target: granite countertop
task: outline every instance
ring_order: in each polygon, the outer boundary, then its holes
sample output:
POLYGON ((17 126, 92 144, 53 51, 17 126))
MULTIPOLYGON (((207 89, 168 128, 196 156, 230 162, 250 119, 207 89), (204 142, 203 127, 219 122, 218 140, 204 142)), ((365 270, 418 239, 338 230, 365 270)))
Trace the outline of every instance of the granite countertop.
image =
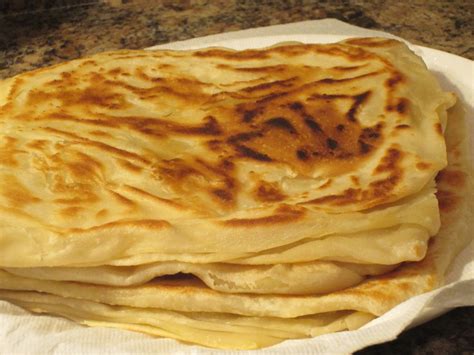
POLYGON ((273 1, 203 0, 121 0, 107 0, 115 6, 100 4, 96 1, 22 0, 23 8, 19 10, 13 6, 0 8, 6 15, 0 15, 0 79, 28 70, 102 51, 125 48, 134 49, 201 36, 255 27, 332 17, 358 26, 386 31, 405 38, 414 43, 436 48, 474 59, 474 46, 472 35, 474 30, 473 11, 474 6, 471 0, 439 1, 435 0, 417 1, 418 6, 395 0, 380 1, 347 0, 294 1, 282 0, 273 1), (38 9, 38 3, 49 9, 38 9), (128 4, 118 5, 121 1, 128 4), (75 6, 66 6, 71 2, 75 6))
MULTIPOLYGON (((473 40, 474 24, 474 3, 470 0, 439 1, 435 0, 417 1, 413 4, 397 0, 376 1, 348 0, 293 1, 287 0, 268 1, 208 0, 130 0, 86 1, 49 0, 35 1, 24 0, 10 6, 0 3, 0 78, 6 78, 21 72, 102 51, 126 48, 135 49, 185 39, 241 29, 332 17, 362 27, 386 31, 404 38, 414 43, 447 51, 474 60, 474 44, 473 40)), ((365 349, 359 354, 438 353, 449 354, 474 353, 474 308, 461 308, 452 311, 435 320, 403 333, 397 340, 365 349)))

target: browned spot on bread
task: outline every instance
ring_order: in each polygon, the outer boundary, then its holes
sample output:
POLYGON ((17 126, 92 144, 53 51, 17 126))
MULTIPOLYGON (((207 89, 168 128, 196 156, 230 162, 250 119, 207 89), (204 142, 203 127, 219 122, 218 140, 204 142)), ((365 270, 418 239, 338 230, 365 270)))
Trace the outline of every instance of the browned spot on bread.
MULTIPOLYGON (((176 66, 172 64, 166 63, 159 63, 157 67, 158 68, 154 68, 150 69, 153 71, 158 71, 158 69, 171 69, 176 68, 176 66)), ((158 57, 162 55, 162 53, 155 52, 155 54, 158 54, 158 57)))
POLYGON ((356 121, 356 115, 358 111, 360 106, 370 97, 371 93, 372 92, 368 91, 361 94, 354 96, 354 102, 347 114, 346 117, 347 115, 348 120, 353 122, 356 121))
POLYGON ((379 164, 376 168, 374 172, 376 174, 388 172, 392 172, 398 169, 398 165, 401 159, 402 159, 403 153, 397 149, 393 148, 389 148, 379 164))
MULTIPOLYGON (((73 141, 89 141, 89 139, 74 133, 59 129, 50 127, 43 127, 40 129, 48 133, 52 133, 54 137, 55 136, 63 137, 71 139, 73 141)), ((53 119, 58 118, 59 120, 63 120, 67 121, 69 117, 73 117, 69 115, 55 114, 56 115, 49 117, 53 119)))
POLYGON ((392 192, 399 183, 402 176, 402 171, 399 165, 404 155, 398 150, 394 148, 390 148, 387 152, 376 169, 375 169, 373 174, 388 173, 387 177, 371 182, 368 187, 364 189, 360 188, 349 188, 345 190, 340 194, 325 196, 302 203, 303 204, 322 205, 327 204, 337 206, 343 206, 351 204, 358 201, 365 201, 370 205, 375 205, 385 201, 389 201, 392 196, 392 192))
POLYGON ((357 176, 353 175, 349 178, 351 178, 351 180, 355 186, 359 186, 360 184, 359 178, 357 176))
POLYGON ((431 166, 431 164, 423 162, 420 162, 416 164, 417 169, 422 170, 428 170, 431 166))
POLYGON ((386 106, 386 111, 391 112, 397 112, 402 115, 406 113, 408 109, 409 105, 409 101, 408 100, 404 98, 399 98, 396 104, 390 104, 386 106))
POLYGON ((232 175, 234 166, 227 158, 222 159, 217 165, 211 163, 205 160, 198 158, 196 161, 203 176, 206 176, 212 186, 209 191, 212 197, 217 198, 218 201, 223 207, 228 208, 235 205, 235 195, 238 189, 239 185, 232 175))
POLYGON ((219 69, 223 69, 231 71, 241 72, 256 73, 275 73, 285 71, 287 67, 284 65, 261 66, 253 67, 237 67, 225 64, 218 64, 216 67, 219 69))
POLYGON ((17 149, 16 144, 17 146, 17 139, 8 136, 4 138, 4 143, 0 150, 0 165, 15 167, 19 164, 15 156, 19 153, 21 153, 24 151, 17 149))
POLYGON ((264 181, 260 181, 257 185, 253 192, 253 194, 258 201, 267 202, 273 202, 282 201, 286 197, 283 193, 279 188, 277 183, 272 183, 264 181))
POLYGON ((224 171, 231 171, 234 169, 235 165, 232 161, 227 159, 224 159, 220 161, 218 168, 224 171))
POLYGON ((399 114, 403 114, 407 112, 409 104, 409 102, 407 99, 403 98, 401 98, 397 104, 396 109, 399 114))
POLYGON ((60 100, 63 105, 71 107, 76 106, 80 106, 82 107, 86 105, 95 106, 99 106, 111 109, 127 109, 130 105, 122 94, 114 92, 100 81, 102 80, 97 73, 97 76, 91 79, 91 87, 83 90, 78 90, 74 91, 70 90, 66 90, 53 93, 49 93, 35 90, 28 91, 27 102, 28 105, 39 105, 48 100, 60 100))
POLYGON ((39 140, 34 140, 28 143, 27 146, 27 147, 35 150, 44 151, 45 147, 47 146, 48 142, 47 140, 37 139, 39 140))
POLYGON ((277 99, 288 95, 289 94, 285 92, 282 92, 278 93, 273 93, 266 95, 263 97, 257 100, 257 104, 264 104, 268 103, 277 99))
POLYGON ((168 289, 173 291, 173 293, 178 293, 188 295, 194 294, 196 289, 201 293, 215 294, 215 291, 207 286, 202 280, 197 277, 193 275, 188 274, 178 273, 179 274, 162 276, 153 280, 153 282, 149 282, 140 286, 141 288, 150 289, 154 289, 159 290, 158 292, 168 289))
POLYGON ((436 178, 436 182, 439 184, 446 184, 452 187, 455 187, 460 188, 464 186, 466 180, 466 176, 465 172, 457 170, 452 170, 444 169, 437 174, 436 178))
POLYGON ((327 138, 326 143, 327 147, 332 150, 336 149, 338 147, 338 143, 335 139, 331 138, 327 138))
POLYGON ((115 201, 119 204, 129 207, 136 207, 136 203, 132 200, 114 191, 110 190, 109 190, 115 201))
POLYGON ((306 149, 302 148, 303 149, 299 149, 296 151, 296 155, 299 160, 305 161, 309 159, 310 159, 310 154, 306 149))
POLYGON ((341 206, 349 204, 360 199, 361 191, 362 190, 350 188, 345 190, 342 194, 336 195, 331 195, 325 196, 311 200, 305 203, 317 205, 328 204, 339 206, 341 206))
POLYGON ((220 201, 225 203, 229 203, 233 202, 233 196, 231 192, 231 191, 223 189, 214 189, 211 191, 213 195, 217 197, 220 201))
POLYGON ((144 81, 152 81, 155 79, 157 79, 159 82, 161 78, 154 78, 145 73, 145 72, 143 67, 139 67, 135 69, 134 76, 138 78, 139 78, 144 81))
POLYGON ((185 209, 185 207, 181 204, 176 201, 157 196, 151 193, 130 185, 125 185, 123 186, 128 192, 132 192, 149 201, 152 201, 158 203, 163 203, 177 209, 185 209))
POLYGON ((359 46, 372 47, 390 47, 401 44, 398 41, 390 39, 374 38, 353 38, 355 39, 350 39, 345 41, 346 43, 359 46))
POLYGON ((102 137, 113 138, 113 136, 109 133, 105 131, 99 130, 93 130, 88 132, 93 136, 102 137))
POLYGON ((8 102, 7 103, 2 109, 6 110, 11 107, 12 102, 19 92, 23 86, 25 81, 21 77, 17 77, 13 79, 13 83, 10 88, 10 91, 7 97, 8 98, 8 102))
POLYGON ((95 226, 88 228, 72 228, 68 231, 75 233, 93 232, 116 228, 119 227, 131 227, 139 229, 146 229, 152 231, 160 230, 162 229, 172 227, 168 221, 164 220, 142 219, 144 220, 120 221, 115 221, 95 226))
POLYGON ((82 207, 78 206, 69 206, 71 207, 67 207, 60 210, 60 215, 67 218, 70 217, 75 217, 80 214, 83 209, 82 207))
POLYGON ((373 146, 367 143, 366 142, 359 138, 358 142, 360 151, 360 153, 364 155, 365 154, 369 153, 373 148, 373 146))
POLYGON ((394 72, 391 76, 390 78, 385 81, 385 86, 389 89, 393 89, 395 86, 404 81, 404 79, 403 75, 399 72, 394 72))
POLYGON ((264 162, 269 162, 273 160, 267 155, 263 153, 261 153, 257 151, 242 145, 236 145, 235 147, 238 152, 239 152, 241 157, 244 157, 264 162))
POLYGON ((441 136, 443 136, 443 132, 442 125, 440 123, 436 123, 435 126, 436 132, 441 136))
POLYGON ((459 195, 458 197, 455 193, 445 190, 438 190, 436 193, 440 210, 447 213, 456 210, 456 209, 459 204, 459 195))
MULTIPOLYGON (((124 54, 122 55, 115 56, 114 59, 120 60, 124 60, 136 58, 145 58, 149 56, 146 54, 137 54, 135 51, 135 53, 132 51, 124 51, 124 54)), ((172 54, 169 52, 168 52, 168 53, 172 54)))
POLYGON ((381 137, 381 132, 383 125, 384 124, 378 123, 376 126, 372 127, 367 127, 363 128, 359 138, 368 141, 372 141, 376 140, 381 137))
POLYGON ((97 62, 95 60, 91 59, 86 59, 88 60, 84 60, 80 65, 81 66, 90 66, 88 65, 92 66, 96 65, 97 62))
POLYGON ((403 130, 411 128, 411 126, 407 124, 400 124, 394 127, 396 128, 394 129, 403 130))
POLYGON ((212 140, 207 141, 207 146, 208 146, 210 150, 215 151, 221 150, 223 145, 223 142, 219 140, 215 139, 210 139, 212 140))
MULTIPOLYGON (((350 104, 349 114, 355 117, 359 108, 369 96, 371 92, 367 91, 354 96, 346 95, 310 94, 304 106, 300 95, 296 101, 290 93, 274 98, 273 104, 262 102, 251 105, 239 105, 236 111, 239 116, 244 115, 244 122, 248 123, 246 131, 242 132, 242 128, 237 128, 237 134, 230 126, 226 127, 231 134, 226 140, 240 154, 236 157, 245 157, 250 155, 256 160, 287 163, 303 174, 309 173, 317 162, 322 162, 327 159, 333 160, 363 159, 380 144, 378 139, 382 137, 382 124, 377 124, 372 127, 362 127, 357 121, 346 123, 348 112, 341 112, 337 105, 338 100, 350 104), (278 117, 275 112, 281 113, 278 117)), ((221 144, 218 149, 224 150, 221 144)), ((229 134, 225 131, 223 135, 229 134)))
POLYGON ((413 289, 414 287, 412 283, 406 282, 400 282, 398 285, 399 288, 403 291, 407 293, 413 289))
POLYGON ((181 159, 174 159, 168 160, 163 162, 164 164, 158 167, 159 174, 166 179, 171 179, 177 181, 181 180, 191 175, 201 175, 196 169, 192 167, 183 160, 181 159))
POLYGON ((379 180, 373 182, 369 184, 369 190, 367 190, 367 194, 373 199, 378 199, 378 198, 382 199, 390 196, 391 191, 396 187, 401 178, 401 174, 392 173, 389 177, 379 180))
POLYGON ((96 213, 96 218, 105 218, 109 213, 107 209, 102 209, 96 213))
POLYGON ((237 227, 252 227, 260 225, 268 225, 286 223, 295 222, 298 220, 302 219, 305 214, 305 210, 294 206, 282 205, 276 209, 273 215, 265 216, 266 217, 251 218, 231 219, 222 221, 221 223, 228 226, 237 227))
POLYGON ((0 195, 5 199, 8 204, 13 207, 23 207, 27 205, 36 203, 41 201, 41 199, 37 197, 24 185, 13 175, 2 175, 0 181, 0 195))
POLYGON ((222 208, 227 209, 231 207, 235 204, 234 194, 235 194, 239 185, 232 176, 233 164, 226 159, 217 163, 212 163, 200 158, 196 158, 195 160, 190 162, 182 159, 174 159, 166 161, 162 161, 155 169, 157 178, 162 180, 171 188, 179 194, 187 193, 191 190, 203 191, 211 197, 222 208))
POLYGON ((355 81, 357 81, 363 78, 366 78, 376 76, 381 74, 383 72, 377 71, 359 75, 353 77, 345 78, 328 78, 322 79, 316 82, 316 83, 321 84, 339 84, 345 82, 345 83, 355 81))
POLYGON ((306 125, 310 128, 310 130, 316 133, 318 133, 322 132, 321 126, 314 120, 314 118, 308 115, 305 115, 304 117, 304 121, 306 125))
POLYGON ((147 164, 151 163, 147 159, 137 154, 118 148, 109 145, 102 142, 98 141, 91 140, 80 136, 73 133, 64 131, 49 127, 43 127, 42 130, 72 139, 73 140, 73 144, 82 145, 89 147, 93 147, 97 149, 101 150, 107 153, 125 158, 147 164))
POLYGON ((204 167, 207 171, 217 175, 224 183, 226 187, 230 188, 235 185, 235 181, 232 176, 231 173, 234 167, 234 164, 226 158, 225 158, 216 165, 212 164, 205 160, 198 158, 195 161, 202 167, 204 167))
POLYGON ((76 181, 95 181, 99 180, 101 175, 101 171, 103 167, 101 162, 97 160, 86 154, 80 152, 76 152, 74 156, 74 160, 70 161, 64 162, 64 166, 69 170, 76 181))
POLYGON ((212 50, 196 51, 193 55, 197 57, 205 57, 203 58, 214 57, 224 59, 234 60, 239 61, 239 60, 246 61, 254 59, 264 59, 268 58, 268 54, 264 52, 255 50, 236 51, 228 50, 214 49, 210 49, 212 50))
POLYGON ((81 88, 77 88, 77 85, 62 85, 61 90, 46 91, 34 90, 29 91, 27 99, 29 104, 39 104, 50 101, 61 101, 61 106, 69 108, 75 107, 82 109, 89 107, 105 108, 109 110, 124 110, 131 107, 131 103, 127 99, 132 94, 143 100, 153 101, 165 96, 178 100, 185 101, 189 103, 200 102, 208 98, 207 96, 203 94, 203 89, 209 85, 194 79, 176 78, 168 78, 165 83, 162 78, 153 78, 144 73, 143 70, 136 69, 134 74, 137 78, 156 84, 148 87, 135 86, 117 79, 113 77, 104 75, 96 72, 90 73, 87 77, 88 86, 81 88))
POLYGON ((130 172, 135 173, 140 173, 143 169, 143 168, 127 160, 121 159, 119 157, 116 161, 121 167, 130 172))
POLYGON ((253 109, 251 110, 245 110, 243 113, 243 121, 249 123, 247 122, 251 122, 255 116, 256 116, 262 111, 259 109, 253 109))
POLYGON ((183 126, 182 128, 178 127, 174 128, 176 133, 181 133, 193 135, 218 135, 222 133, 222 131, 215 117, 211 116, 204 117, 204 122, 202 126, 193 127, 189 127, 183 126))
POLYGON ((101 142, 87 140, 85 141, 78 142, 74 144, 89 146, 101 150, 110 154, 120 156, 124 158, 134 160, 142 163, 149 164, 149 160, 137 154, 117 148, 101 142))
POLYGON ((108 71, 107 73, 113 76, 116 75, 122 74, 123 73, 123 69, 119 67, 115 68, 114 68, 108 71))
POLYGON ((325 183, 318 187, 318 189, 323 189, 327 188, 331 186, 333 181, 332 179, 328 179, 325 183))
POLYGON ((272 82, 268 82, 256 85, 256 86, 245 87, 243 90, 244 92, 253 93, 258 91, 262 91, 266 90, 273 89, 276 87, 281 88, 289 87, 291 86, 291 82, 294 81, 294 78, 290 78, 290 79, 274 81, 272 82))
POLYGON ((339 71, 347 72, 345 71, 352 71, 361 69, 367 66, 366 64, 361 64, 363 65, 353 66, 337 66, 329 68, 332 70, 339 71))
POLYGON ((448 149, 448 153, 452 154, 455 159, 459 159, 461 155, 461 153, 459 149, 455 148, 453 149, 448 149))
POLYGON ((304 54, 311 53, 326 54, 332 56, 339 56, 344 58, 350 61, 358 62, 373 56, 369 53, 361 49, 352 47, 344 47, 337 44, 331 45, 319 45, 301 44, 296 45, 287 45, 279 46, 267 49, 267 53, 272 54, 278 54, 284 57, 288 57, 288 58, 304 54))
POLYGON ((297 101, 295 102, 293 102, 289 104, 289 107, 291 110, 298 111, 302 110, 304 106, 299 102, 297 101))
POLYGON ((74 191, 77 195, 73 197, 63 198, 59 198, 52 200, 56 203, 68 205, 92 204, 100 200, 98 196, 87 187, 84 187, 80 185, 76 185, 74 191))
POLYGON ((296 134, 297 132, 295 128, 286 118, 282 117, 274 117, 264 122, 264 124, 273 127, 282 129, 287 131, 291 134, 296 134))

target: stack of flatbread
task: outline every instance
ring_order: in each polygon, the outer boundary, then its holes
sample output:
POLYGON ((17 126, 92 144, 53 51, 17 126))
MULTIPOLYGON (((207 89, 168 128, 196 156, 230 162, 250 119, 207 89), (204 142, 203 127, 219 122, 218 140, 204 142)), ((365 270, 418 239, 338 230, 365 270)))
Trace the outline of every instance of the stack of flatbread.
POLYGON ((452 259, 467 242, 472 209, 467 198, 471 184, 461 106, 452 108, 456 101, 454 95, 443 91, 424 63, 401 42, 377 38, 361 38, 328 45, 284 43, 266 49, 238 51, 216 48, 188 51, 124 51, 104 53, 23 74, 0 83, 0 297, 33 312, 61 315, 86 325, 123 328, 217 348, 249 349, 270 346, 286 339, 312 337, 329 332, 358 328, 406 299, 439 286, 452 259))

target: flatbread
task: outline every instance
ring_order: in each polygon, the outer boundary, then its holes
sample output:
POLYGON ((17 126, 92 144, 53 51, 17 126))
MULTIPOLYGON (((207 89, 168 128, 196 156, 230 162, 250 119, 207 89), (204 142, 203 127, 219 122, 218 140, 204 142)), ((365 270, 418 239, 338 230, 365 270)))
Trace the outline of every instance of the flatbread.
POLYGON ((130 267, 103 266, 86 268, 8 268, 4 270, 15 275, 42 280, 70 281, 100 285, 124 287, 128 286, 143 285, 158 277, 179 274, 183 278, 197 277, 210 288, 218 291, 230 293, 283 294, 308 294, 327 293, 352 286, 361 282, 366 276, 382 274, 392 270, 399 265, 371 265, 325 262, 316 261, 308 263, 265 265, 265 266, 222 264, 198 264, 175 262, 163 262, 130 267))
POLYGON ((276 344, 287 338, 300 338, 311 337, 337 331, 356 329, 374 318, 369 314, 358 312, 331 312, 313 316, 290 319, 283 319, 268 317, 243 317, 230 314, 212 313, 187 313, 173 312, 156 309, 141 309, 126 307, 109 306, 94 302, 72 299, 66 299, 54 296, 32 292, 22 292, 0 291, 0 298, 8 300, 26 309, 39 313, 45 312, 60 315, 88 326, 102 326, 137 331, 155 336, 166 337, 222 349, 256 349, 276 344))
MULTIPOLYGON (((446 109, 454 104, 454 95, 444 92, 421 60, 399 41, 374 38, 349 40, 334 44, 285 44, 260 50, 234 51, 226 49, 207 49, 192 51, 125 51, 104 53, 23 74, 0 83, 0 225, 0 267, 93 266, 133 260, 134 264, 171 260, 186 262, 230 262, 311 239, 401 226, 408 221, 399 219, 398 211, 410 209, 410 198, 419 194, 431 199, 431 204, 413 214, 414 233, 405 235, 405 240, 422 239, 418 260, 425 253, 428 238, 440 227, 431 184, 436 173, 447 164, 442 130, 446 122, 446 109), (375 220, 366 218, 369 209, 375 220)), ((345 239, 331 242, 336 247, 345 239)))

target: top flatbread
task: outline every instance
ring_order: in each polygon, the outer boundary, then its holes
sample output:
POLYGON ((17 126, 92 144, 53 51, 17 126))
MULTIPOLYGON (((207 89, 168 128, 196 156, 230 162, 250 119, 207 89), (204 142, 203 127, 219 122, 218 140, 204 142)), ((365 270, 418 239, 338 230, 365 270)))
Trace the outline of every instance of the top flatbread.
POLYGON ((419 213, 426 217, 413 222, 422 229, 424 250, 429 236, 436 232, 440 222, 433 188, 428 188, 436 173, 447 164, 443 134, 447 108, 455 102, 452 95, 444 93, 422 62, 401 42, 383 39, 357 39, 329 45, 287 44, 261 50, 233 51, 225 49, 208 49, 193 51, 127 51, 106 53, 19 75, 0 84, 0 266, 102 265, 133 257, 136 264, 162 260, 182 257, 207 263, 205 256, 230 253, 224 260, 239 259, 253 253, 339 233, 350 233, 402 226, 405 222, 391 207, 396 206, 400 212, 410 205, 406 200, 419 195, 430 201, 419 213), (374 224, 365 218, 367 211, 380 215, 374 224), (151 253, 161 253, 153 260, 145 257, 151 253))

